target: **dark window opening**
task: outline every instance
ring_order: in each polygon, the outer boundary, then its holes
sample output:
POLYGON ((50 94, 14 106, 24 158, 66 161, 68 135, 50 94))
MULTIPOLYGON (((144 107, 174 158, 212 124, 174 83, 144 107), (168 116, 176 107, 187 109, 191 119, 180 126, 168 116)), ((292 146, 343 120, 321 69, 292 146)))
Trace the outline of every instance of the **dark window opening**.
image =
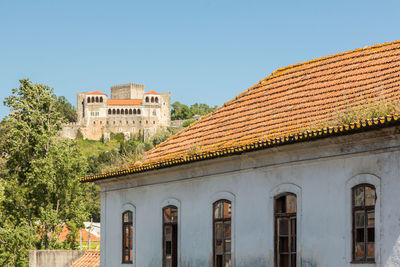
POLYGON ((102 104, 103 100, 103 97, 100 97, 100 101, 102 104))
POLYGON ((127 211, 123 213, 122 218, 122 263, 132 263, 133 261, 133 226, 132 213, 131 211, 127 211))
POLYGON ((120 112, 120 109, 117 109, 117 113, 119 116, 120 112))
POLYGON ((163 209, 163 267, 178 267, 178 211, 177 207, 173 206, 168 206, 163 209))
POLYGON ((87 100, 88 103, 92 102, 91 101, 90 97, 88 97, 87 100))
POLYGON ((100 97, 96 96, 96 102, 99 102, 99 98, 100 97))
POLYGON ((352 256, 353 262, 360 262, 362 263, 375 261, 375 215, 376 193, 374 185, 365 184, 361 184, 352 188, 352 256))
POLYGON ((149 102, 149 97, 146 97, 145 102, 149 103, 147 102, 149 102))
POLYGON ((155 98, 155 103, 158 103, 158 97, 155 98))
POLYGON ((108 109, 108 114, 111 115, 112 111, 111 113, 111 109, 108 109))
POLYGON ((132 115, 132 109, 129 109, 129 115, 132 115))
POLYGON ((151 103, 154 103, 154 97, 151 97, 151 103))
POLYGON ((93 96, 91 99, 92 104, 93 103, 95 102, 95 98, 93 96))
POLYGON ((141 110, 139 108, 137 111, 138 112, 136 113, 140 115, 141 114, 141 110))
POLYGON ((121 109, 121 113, 123 116, 124 112, 124 109, 121 109))
POLYGON ((297 210, 297 200, 296 195, 290 193, 286 193, 275 198, 275 206, 274 208, 275 218, 274 222, 275 226, 275 266, 282 267, 295 267, 297 262, 296 249, 296 238, 297 234, 296 227, 297 220, 296 216, 297 210))
POLYGON ((214 267, 232 267, 231 254, 231 202, 228 200, 219 200, 213 204, 213 261, 214 267))

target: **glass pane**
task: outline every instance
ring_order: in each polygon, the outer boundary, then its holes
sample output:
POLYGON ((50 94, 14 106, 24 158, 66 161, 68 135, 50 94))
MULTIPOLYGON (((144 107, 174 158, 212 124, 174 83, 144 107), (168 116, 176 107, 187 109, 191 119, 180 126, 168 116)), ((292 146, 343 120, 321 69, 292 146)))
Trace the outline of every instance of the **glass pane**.
POLYGON ((374 227, 375 225, 375 212, 373 211, 368 211, 367 215, 368 219, 367 221, 368 225, 368 227, 374 227))
POLYGON ((285 213, 286 211, 286 198, 287 197, 283 196, 277 199, 276 200, 276 213, 285 213))
POLYGON ((289 267, 289 255, 280 255, 280 259, 279 266, 282 267, 289 267))
POLYGON ((286 198, 286 212, 289 213, 296 213, 297 208, 296 197, 297 196, 291 195, 287 195, 286 198))
POLYGON ((172 241, 172 226, 170 225, 165 225, 164 228, 165 229, 164 232, 164 239, 167 241, 172 241))
POLYGON ((291 237, 291 252, 296 252, 296 237, 291 237))
POLYGON ((291 254, 291 267, 296 267, 296 254, 291 254))
POLYGON ((363 243, 356 243, 355 252, 355 258, 358 259, 363 259, 365 255, 365 244, 363 243))
POLYGON ((177 222, 178 212, 177 208, 171 207, 167 207, 169 208, 164 208, 164 223, 166 223, 177 222))
POLYGON ((215 245, 215 254, 219 255, 222 254, 223 254, 223 241, 221 240, 216 240, 215 245))
POLYGON ((219 202, 215 204, 214 207, 214 218, 218 219, 221 218, 222 218, 223 205, 222 202, 219 202))
POLYGON ((224 267, 231 267, 231 255, 225 255, 225 262, 224 267))
POLYGON ((363 228, 365 225, 365 212, 363 211, 356 211, 355 214, 355 227, 358 228, 363 228))
POLYGON ((225 234, 224 238, 226 239, 230 239, 231 237, 231 222, 226 222, 224 223, 225 227, 225 234))
POLYGON ((356 229, 356 242, 364 242, 364 228, 359 228, 361 229, 356 229))
POLYGON ((224 218, 231 218, 231 203, 226 202, 225 201, 223 205, 224 207, 224 218))
POLYGON ((374 258, 374 254, 375 246, 374 244, 367 244, 367 257, 370 258, 374 258))
POLYGON ((364 188, 365 187, 361 186, 354 189, 354 205, 357 206, 363 206, 364 204, 364 188))
POLYGON ((367 231, 367 242, 372 242, 376 241, 374 239, 374 234, 375 228, 368 228, 367 231))
POLYGON ((217 255, 216 258, 215 262, 216 266, 217 267, 223 267, 223 256, 221 255, 217 255))
POLYGON ((290 218, 291 224, 291 235, 296 235, 296 218, 292 218, 291 220, 290 218))
POLYGON ((375 204, 375 189, 368 186, 366 186, 365 189, 365 205, 368 206, 374 206, 375 204))
POLYGON ((175 208, 171 208, 171 222, 177 223, 178 215, 178 210, 175 208))
POLYGON ((278 219, 279 235, 288 235, 288 220, 286 219, 278 219))
POLYGON ((225 252, 230 253, 231 253, 231 240, 225 240, 225 252))
POLYGON ((289 252, 288 239, 288 237, 280 237, 279 240, 279 252, 289 252))
POLYGON ((165 245, 165 251, 166 255, 171 255, 172 253, 172 242, 170 241, 166 241, 165 243, 166 247, 165 245))
POLYGON ((223 239, 223 223, 221 222, 216 222, 215 225, 215 238, 218 239, 223 239))

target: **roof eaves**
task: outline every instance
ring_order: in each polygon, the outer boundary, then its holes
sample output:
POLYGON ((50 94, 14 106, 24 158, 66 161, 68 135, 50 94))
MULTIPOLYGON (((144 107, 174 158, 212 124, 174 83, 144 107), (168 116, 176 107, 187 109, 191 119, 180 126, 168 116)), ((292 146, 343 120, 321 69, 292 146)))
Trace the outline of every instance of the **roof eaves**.
POLYGON ((144 164, 127 169, 109 172, 101 174, 83 177, 79 179, 80 183, 89 182, 144 172, 152 170, 162 169, 179 165, 187 164, 193 162, 235 155, 244 153, 288 144, 308 141, 335 136, 350 134, 365 131, 392 126, 400 123, 399 114, 392 114, 376 118, 358 121, 358 122, 331 127, 327 127, 316 130, 302 132, 297 134, 288 135, 272 139, 259 140, 238 146, 224 148, 220 150, 203 152, 204 153, 182 156, 164 160, 145 163, 144 164))

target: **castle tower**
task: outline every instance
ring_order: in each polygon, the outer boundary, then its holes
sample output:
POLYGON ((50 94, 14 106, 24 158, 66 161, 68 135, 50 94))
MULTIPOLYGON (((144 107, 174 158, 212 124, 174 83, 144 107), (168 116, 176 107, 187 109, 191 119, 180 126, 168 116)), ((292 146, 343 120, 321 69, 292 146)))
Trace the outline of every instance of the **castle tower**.
POLYGON ((111 86, 111 99, 142 99, 144 94, 145 86, 140 84, 133 83, 129 83, 127 84, 126 84, 111 86))

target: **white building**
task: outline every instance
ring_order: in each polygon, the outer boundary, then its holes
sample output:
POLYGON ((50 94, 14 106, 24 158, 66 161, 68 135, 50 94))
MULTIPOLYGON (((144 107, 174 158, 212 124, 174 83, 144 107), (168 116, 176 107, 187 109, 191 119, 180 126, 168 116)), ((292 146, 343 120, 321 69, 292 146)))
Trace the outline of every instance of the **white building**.
POLYGON ((400 266, 400 129, 400 119, 397 113, 378 118, 363 119, 350 124, 336 124, 335 119, 339 111, 386 103, 394 103, 400 98, 400 41, 339 54, 299 64, 278 70, 238 96, 149 152, 145 162, 130 169, 81 178, 82 182, 96 181, 101 187, 101 266, 197 266, 334 266, 400 266), (331 126, 317 129, 329 122, 331 126))

